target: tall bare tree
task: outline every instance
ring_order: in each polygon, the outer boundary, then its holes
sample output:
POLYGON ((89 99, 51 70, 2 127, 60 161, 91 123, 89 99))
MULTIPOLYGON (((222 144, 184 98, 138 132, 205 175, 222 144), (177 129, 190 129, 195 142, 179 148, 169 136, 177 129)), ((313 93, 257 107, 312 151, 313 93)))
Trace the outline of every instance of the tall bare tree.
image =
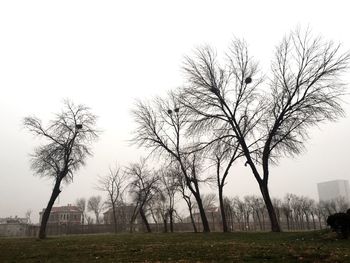
POLYGON ((157 192, 158 190, 158 186, 159 178, 156 172, 152 171, 147 167, 145 159, 141 159, 140 162, 130 164, 126 169, 127 174, 131 177, 130 188, 129 188, 134 199, 135 207, 137 207, 139 213, 144 224, 146 228, 147 232, 151 232, 151 228, 147 219, 146 208, 150 201, 157 192))
POLYGON ((88 199, 87 206, 88 211, 92 211, 95 214, 96 224, 100 224, 100 214, 102 211, 104 207, 104 203, 101 196, 92 196, 88 199))
POLYGON ((157 98, 152 106, 148 104, 139 101, 133 111, 134 118, 138 126, 136 130, 133 142, 139 146, 146 147, 159 154, 164 154, 178 163, 185 181, 186 185, 196 199, 201 217, 204 232, 210 232, 209 225, 202 203, 199 184, 204 181, 200 177, 200 167, 201 153, 194 151, 193 146, 189 141, 185 135, 188 123, 188 115, 185 109, 179 109, 176 95, 171 92, 167 100, 157 98))
POLYGON ((272 73, 270 79, 266 84, 267 88, 261 89, 262 79, 258 73, 258 66, 248 54, 247 46, 243 41, 235 40, 228 53, 228 64, 223 65, 219 62, 215 51, 209 47, 199 48, 193 58, 188 57, 184 68, 186 75, 187 86, 182 90, 181 106, 186 107, 193 121, 190 130, 195 133, 211 132, 222 127, 230 127, 231 133, 237 140, 249 166, 260 188, 270 219, 272 231, 280 232, 280 228, 271 199, 268 187, 271 163, 276 163, 279 158, 286 155, 293 155, 301 153, 308 134, 308 129, 324 121, 333 121, 344 114, 341 105, 341 98, 344 93, 344 86, 340 80, 340 76, 348 66, 349 53, 340 54, 340 46, 326 41, 319 37, 314 38, 309 31, 302 33, 297 30, 285 37, 280 45, 276 48, 275 57, 272 63, 272 73))
POLYGON ((98 190, 106 192, 108 197, 106 203, 108 207, 112 209, 112 212, 114 228, 115 233, 117 233, 117 219, 116 210, 119 204, 123 205, 123 195, 126 189, 128 184, 127 180, 126 173, 122 171, 120 167, 117 164, 114 168, 110 168, 108 174, 104 176, 99 177, 97 185, 98 190))
POLYGON ((62 181, 67 183, 72 182, 74 176, 74 172, 84 165, 86 158, 92 154, 90 147, 91 142, 98 138, 98 132, 95 127, 96 123, 96 116, 92 114, 89 108, 83 105, 76 105, 65 99, 63 111, 57 114, 54 119, 50 121, 48 125, 44 126, 39 118, 35 117, 28 117, 24 118, 24 127, 36 136, 45 140, 45 143, 35 148, 34 152, 31 156, 31 168, 38 176, 52 177, 54 181, 54 185, 52 193, 42 218, 39 234, 39 238, 42 239, 46 237, 46 225, 54 202, 61 192, 61 185, 62 181))
POLYGON ((222 221, 223 232, 228 232, 228 225, 225 212, 224 199, 224 185, 225 187, 227 177, 232 166, 235 161, 242 156, 241 152, 239 150, 239 146, 237 141, 231 136, 224 138, 222 138, 226 136, 222 136, 222 137, 215 145, 212 149, 211 153, 214 157, 210 158, 215 165, 216 175, 216 181, 218 188, 218 192, 220 209, 222 221))

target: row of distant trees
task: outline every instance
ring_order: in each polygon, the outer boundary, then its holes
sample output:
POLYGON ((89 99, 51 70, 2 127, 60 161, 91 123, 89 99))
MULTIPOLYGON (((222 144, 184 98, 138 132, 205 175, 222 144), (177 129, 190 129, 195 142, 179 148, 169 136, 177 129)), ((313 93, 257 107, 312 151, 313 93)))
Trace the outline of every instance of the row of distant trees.
MULTIPOLYGON (((339 198, 331 201, 325 201, 317 202, 309 197, 294 195, 296 194, 286 194, 283 199, 276 198, 272 198, 272 200, 279 224, 282 222, 286 230, 302 230, 321 229, 325 227, 328 216, 334 213, 346 211, 350 204, 343 198, 339 198)), ((269 220, 266 208, 263 199, 257 196, 252 195, 250 196, 245 196, 242 200, 238 197, 230 198, 225 198, 225 212, 231 223, 238 223, 240 230, 265 230, 266 221, 269 220)))
MULTIPOLYGON (((156 182, 176 180, 176 184, 189 209, 192 219, 192 207, 196 206, 199 212, 204 232, 209 232, 210 228, 204 207, 202 191, 203 185, 214 178, 216 185, 224 232, 229 230, 225 210, 225 194, 224 187, 229 176, 241 176, 233 171, 232 167, 243 164, 249 168, 259 187, 264 205, 268 214, 271 230, 277 232, 281 230, 277 211, 269 192, 270 165, 278 164, 280 157, 298 155, 303 151, 310 128, 326 121, 334 121, 343 116, 342 99, 346 88, 341 79, 343 73, 348 67, 349 53, 341 53, 340 46, 312 35, 310 31, 303 32, 296 30, 285 36, 276 49, 271 65, 271 70, 268 74, 261 72, 258 64, 249 53, 247 45, 243 40, 235 39, 230 46, 223 59, 218 56, 214 48, 207 46, 198 48, 192 56, 186 57, 183 69, 185 75, 183 87, 169 92, 168 96, 137 102, 133 110, 133 117, 137 125, 132 141, 135 145, 146 148, 165 167, 155 173, 142 162, 129 165, 125 171, 117 173, 128 177, 131 192, 139 214, 147 227, 146 206, 153 200, 162 200, 164 195, 172 195, 173 189, 164 185, 161 191, 157 191, 156 182), (211 166, 212 172, 209 176, 206 172, 211 166)), ((99 132, 96 128, 96 116, 85 106, 66 101, 64 109, 46 126, 37 117, 28 117, 24 119, 24 126, 35 135, 45 139, 45 143, 36 148, 32 156, 32 168, 36 174, 54 178, 54 187, 42 219, 39 237, 45 238, 47 221, 52 207, 61 191, 61 182, 72 182, 74 174, 85 162, 87 156, 91 155, 91 143, 98 138, 99 132)), ((121 192, 117 184, 124 181, 111 177, 105 177, 100 187, 108 193, 112 209, 118 204, 121 192)), ((166 211, 172 223, 174 214, 173 207, 174 199, 169 198, 170 206, 166 211)))
MULTIPOLYGON (((151 232, 150 223, 163 224, 165 232, 174 232, 174 222, 184 222, 185 218, 189 218, 196 233, 198 224, 193 215, 199 211, 198 205, 191 192, 186 189, 181 171, 173 167, 162 167, 158 169, 151 169, 144 158, 137 163, 132 163, 123 168, 117 166, 109 171, 107 175, 99 178, 97 188, 106 193, 107 200, 103 202, 101 196, 92 196, 87 201, 83 198, 77 200, 76 204, 83 212, 86 223, 92 223, 92 218, 88 217, 85 211, 89 211, 95 214, 95 223, 102 223, 101 216, 102 211, 111 210, 116 232, 118 224, 128 224, 132 227, 137 216, 139 216, 147 231, 151 232), (131 206, 133 210, 127 221, 121 222, 117 215, 124 211, 125 206, 131 206), (182 199, 187 206, 187 212, 179 212, 179 203, 182 199)), ((343 197, 330 201, 324 201, 318 202, 308 197, 287 193, 283 199, 271 198, 279 224, 283 220, 286 229, 291 230, 313 229, 322 228, 325 224, 327 217, 332 214, 346 211, 350 205, 343 197)), ((223 197, 223 211, 215 209, 219 206, 216 193, 202 194, 202 204, 207 217, 210 211, 219 211, 226 216, 228 229, 234 229, 234 225, 238 225, 240 230, 255 229, 266 230, 266 225, 269 221, 268 212, 263 198, 255 195, 244 196, 242 200, 238 197, 223 197)), ((226 231, 221 217, 218 222, 223 226, 222 231, 226 231)), ((206 184, 214 184, 212 180, 206 180, 206 184)))
MULTIPOLYGON (((186 213, 179 213, 179 205, 176 205, 177 201, 183 198, 181 188, 177 185, 176 180, 166 181, 159 177, 152 180, 153 184, 146 199, 140 202, 140 192, 134 192, 133 184, 126 184, 118 201, 114 206, 114 212, 120 214, 126 205, 129 205, 134 208, 133 214, 129 217, 129 221, 120 222, 120 218, 114 220, 115 228, 119 224, 127 224, 132 226, 137 214, 139 213, 147 231, 151 232, 149 225, 149 221, 158 225, 162 223, 164 232, 174 232, 174 223, 183 222, 189 217, 191 213, 198 211, 195 200, 191 200, 191 205, 186 213), (165 191, 167 187, 173 190, 170 192, 165 191), (126 199, 130 199, 128 204, 123 201, 126 199)), ((301 230, 322 229, 325 225, 328 217, 332 214, 346 211, 350 204, 343 198, 339 198, 329 201, 316 202, 315 200, 308 197, 291 194, 286 194, 283 199, 277 198, 272 198, 273 203, 277 216, 279 222, 283 222, 286 230, 301 230)), ((229 229, 234 230, 266 230, 266 226, 269 220, 267 210, 265 206, 263 198, 255 195, 248 195, 241 198, 237 197, 224 197, 224 212, 226 216, 229 229)), ((83 223, 88 224, 97 224, 106 223, 101 216, 101 212, 113 210, 110 200, 103 201, 101 196, 92 196, 87 200, 84 198, 77 199, 76 204, 83 213, 83 223), (91 211, 95 216, 95 220, 86 213, 91 211)), ((218 207, 217 196, 215 193, 203 194, 203 206, 207 216, 218 207)), ((193 231, 197 232, 197 224, 192 217, 193 231)), ((222 219, 220 220, 216 224, 222 224, 222 219)), ((111 175, 115 176, 115 172, 111 175)))

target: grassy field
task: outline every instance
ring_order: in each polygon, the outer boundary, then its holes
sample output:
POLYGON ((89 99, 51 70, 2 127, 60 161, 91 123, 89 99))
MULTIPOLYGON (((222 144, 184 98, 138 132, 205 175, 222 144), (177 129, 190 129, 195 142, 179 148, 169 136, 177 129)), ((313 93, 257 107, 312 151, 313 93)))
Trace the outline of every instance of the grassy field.
POLYGON ((337 240, 332 232, 320 231, 315 232, 291 233, 214 233, 206 234, 200 233, 148 234, 84 235, 57 237, 51 237, 42 241, 32 238, 0 238, 0 262, 161 262, 165 261, 170 262, 267 262, 350 262, 350 240, 337 240))

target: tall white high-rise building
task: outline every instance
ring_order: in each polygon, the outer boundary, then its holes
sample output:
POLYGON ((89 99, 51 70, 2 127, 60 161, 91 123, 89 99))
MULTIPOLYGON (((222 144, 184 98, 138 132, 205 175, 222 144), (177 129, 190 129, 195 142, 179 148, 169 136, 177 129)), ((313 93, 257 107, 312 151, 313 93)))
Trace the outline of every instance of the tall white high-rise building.
POLYGON ((332 181, 322 182, 317 184, 318 189, 319 201, 327 201, 334 200, 340 198, 344 198, 345 202, 350 202, 350 189, 348 180, 334 180, 332 181))

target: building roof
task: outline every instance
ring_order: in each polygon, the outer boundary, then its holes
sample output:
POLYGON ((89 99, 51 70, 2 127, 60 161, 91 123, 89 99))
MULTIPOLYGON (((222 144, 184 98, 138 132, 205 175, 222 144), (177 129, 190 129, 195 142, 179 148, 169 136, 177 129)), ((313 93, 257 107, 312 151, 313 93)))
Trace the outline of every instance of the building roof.
MULTIPOLYGON (((120 211, 118 210, 123 209, 127 211, 133 211, 135 209, 135 205, 130 204, 130 206, 128 203, 127 205, 123 205, 116 207, 116 211, 120 211)), ((105 215, 109 213, 113 213, 112 211, 114 210, 111 208, 109 208, 106 212, 102 213, 105 215)))
POLYGON ((79 207, 71 205, 66 205, 68 206, 52 207, 51 212, 51 213, 56 212, 81 212, 81 209, 80 211, 79 207))
POLYGON ((337 179, 335 180, 325 181, 317 183, 319 185, 323 184, 338 183, 348 183, 348 180, 342 179, 337 179))

